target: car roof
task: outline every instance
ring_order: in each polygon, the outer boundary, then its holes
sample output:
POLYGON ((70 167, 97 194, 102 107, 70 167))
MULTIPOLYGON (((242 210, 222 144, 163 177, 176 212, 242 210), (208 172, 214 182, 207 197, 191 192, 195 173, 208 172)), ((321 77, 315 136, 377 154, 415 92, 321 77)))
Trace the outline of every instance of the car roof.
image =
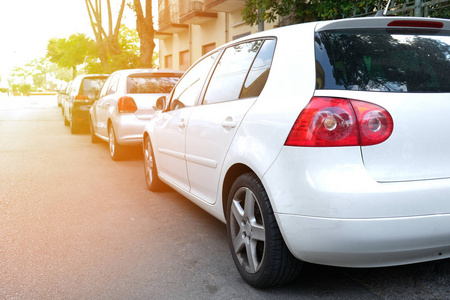
MULTIPOLYGON (((286 37, 292 40, 292 34, 299 30, 306 30, 317 31, 337 29, 346 29, 359 28, 363 29, 370 28, 383 28, 388 27, 388 24, 395 20, 406 21, 439 22, 443 24, 442 30, 450 30, 450 20, 446 19, 415 17, 391 17, 381 16, 379 17, 371 17, 351 18, 335 20, 310 22, 280 27, 268 30, 245 36, 227 43, 217 48, 217 50, 254 38, 271 37, 286 37)), ((409 26, 397 27, 395 28, 410 28, 409 26)))

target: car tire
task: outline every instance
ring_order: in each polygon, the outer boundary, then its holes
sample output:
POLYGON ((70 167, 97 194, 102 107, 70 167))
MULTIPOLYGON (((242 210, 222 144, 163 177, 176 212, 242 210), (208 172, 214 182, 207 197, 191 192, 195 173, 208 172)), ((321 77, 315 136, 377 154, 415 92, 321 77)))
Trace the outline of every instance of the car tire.
POLYGON ((112 160, 117 161, 122 159, 124 149, 123 146, 119 145, 117 141, 115 133, 114 126, 111 124, 109 127, 109 144, 110 156, 112 160))
POLYGON ((153 192, 161 190, 163 184, 161 180, 159 179, 156 164, 155 158, 150 138, 149 136, 146 136, 144 140, 143 150, 144 160, 144 168, 145 178, 146 184, 148 189, 153 192))
POLYGON ((93 126, 93 122, 91 116, 89 119, 89 126, 91 138, 91 143, 99 143, 101 140, 96 136, 95 131, 93 126))
POLYGON ((73 115, 71 118, 71 121, 69 122, 70 126, 71 134, 77 134, 79 130, 78 125, 73 119, 73 115))
POLYGON ((262 288, 287 284, 297 278, 301 269, 302 262, 297 259, 291 254, 284 241, 277 223, 267 194, 259 178, 254 173, 246 173, 237 178, 233 184, 230 191, 226 211, 228 240, 234 262, 240 274, 247 283, 258 288, 262 288))

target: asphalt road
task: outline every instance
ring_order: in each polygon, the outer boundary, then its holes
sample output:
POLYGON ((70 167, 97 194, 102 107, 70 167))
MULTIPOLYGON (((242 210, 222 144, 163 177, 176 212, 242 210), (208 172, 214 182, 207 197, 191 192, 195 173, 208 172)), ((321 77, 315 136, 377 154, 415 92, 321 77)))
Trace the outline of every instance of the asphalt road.
POLYGON ((107 143, 91 144, 88 133, 71 135, 69 128, 64 126, 60 108, 56 106, 56 96, 8 97, 0 95, 0 299, 415 299, 450 299, 450 260, 446 260, 406 266, 372 269, 348 269, 305 264, 302 275, 291 285, 273 289, 257 290, 244 283, 234 267, 227 244, 225 225, 207 214, 183 197, 171 190, 156 194, 147 191, 144 180, 142 155, 138 149, 131 150, 129 159, 115 163, 109 158, 107 143))

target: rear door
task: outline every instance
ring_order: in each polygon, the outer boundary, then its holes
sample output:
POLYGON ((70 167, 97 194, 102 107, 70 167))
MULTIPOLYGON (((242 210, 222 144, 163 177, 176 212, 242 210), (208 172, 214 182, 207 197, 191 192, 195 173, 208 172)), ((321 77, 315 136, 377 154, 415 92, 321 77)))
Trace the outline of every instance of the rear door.
POLYGON ((97 133, 104 137, 108 137, 108 122, 109 114, 108 112, 113 106, 114 108, 120 96, 121 95, 117 92, 120 76, 119 72, 111 76, 111 78, 108 85, 106 87, 104 91, 103 88, 100 97, 95 103, 96 119, 96 129, 97 133))
POLYGON ((202 104, 194 108, 190 116, 186 138, 186 161, 191 189, 191 193, 208 203, 215 203, 223 163, 231 143, 245 115, 254 103, 265 84, 271 64, 275 44, 275 40, 254 40, 226 48, 215 69, 203 98, 202 104))
POLYGON ((190 187, 187 172, 185 156, 186 144, 186 129, 193 107, 197 104, 199 96, 207 76, 217 56, 217 53, 213 53, 200 61, 189 70, 182 78, 174 89, 169 104, 167 111, 157 115, 152 121, 155 125, 153 135, 151 136, 159 175, 185 191, 189 191, 190 187))

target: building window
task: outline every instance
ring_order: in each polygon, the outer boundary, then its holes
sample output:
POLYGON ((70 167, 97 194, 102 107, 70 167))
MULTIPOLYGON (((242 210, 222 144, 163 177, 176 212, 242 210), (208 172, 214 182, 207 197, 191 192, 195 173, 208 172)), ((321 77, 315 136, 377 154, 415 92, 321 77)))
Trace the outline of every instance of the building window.
POLYGON ((185 50, 187 51, 181 51, 179 54, 179 69, 183 71, 186 71, 189 67, 190 63, 189 50, 185 50))
POLYGON ((204 55, 209 52, 215 49, 216 48, 216 44, 214 43, 210 43, 212 44, 203 45, 202 48, 202 55, 204 55))
POLYGON ((166 55, 164 58, 164 68, 169 69, 173 69, 173 64, 172 55, 166 55))

